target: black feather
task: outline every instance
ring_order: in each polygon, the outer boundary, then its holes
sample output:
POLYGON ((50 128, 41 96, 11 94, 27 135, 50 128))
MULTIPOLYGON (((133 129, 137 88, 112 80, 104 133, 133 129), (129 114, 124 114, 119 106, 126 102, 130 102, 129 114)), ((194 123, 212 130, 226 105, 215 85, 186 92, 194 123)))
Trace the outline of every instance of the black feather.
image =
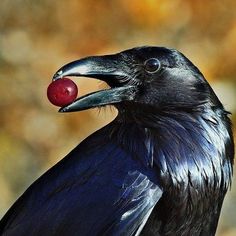
POLYGON ((104 80, 112 87, 106 91, 106 96, 110 95, 108 104, 99 92, 83 97, 83 106, 79 100, 60 111, 72 111, 93 108, 93 102, 99 106, 114 104, 119 112, 115 120, 83 141, 71 153, 32 184, 10 209, 0 222, 0 234, 5 236, 38 235, 146 235, 170 236, 174 235, 189 236, 210 236, 215 234, 224 197, 231 184, 234 149, 230 118, 217 97, 199 70, 184 56, 176 50, 156 47, 141 47, 124 51, 115 55, 85 58, 62 67, 54 77, 72 74, 90 76, 104 80), (153 71, 149 71, 145 64, 151 57, 160 61, 160 68, 150 67, 153 71), (129 85, 132 91, 127 90, 129 85))

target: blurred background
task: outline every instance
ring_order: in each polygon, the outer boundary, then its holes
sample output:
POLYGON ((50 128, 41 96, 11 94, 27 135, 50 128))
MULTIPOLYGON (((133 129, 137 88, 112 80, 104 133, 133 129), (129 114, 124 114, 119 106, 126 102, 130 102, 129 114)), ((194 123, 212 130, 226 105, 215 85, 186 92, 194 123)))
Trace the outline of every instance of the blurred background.
MULTIPOLYGON (((83 0, 42 0, 38 1, 28 0, 1 0, 0 9, 0 117, 0 218, 15 200, 26 188, 30 184, 46 170, 62 158, 82 140, 91 133, 103 126, 114 118, 116 111, 111 109, 91 110, 78 113, 66 114, 57 113, 57 109, 48 102, 46 95, 46 90, 52 76, 57 69, 66 63, 84 56, 114 53, 132 47, 144 45, 158 45, 176 48, 185 54, 201 70, 216 92, 227 109, 232 112, 232 118, 235 124, 236 118, 236 17, 235 13, 236 7, 235 0, 196 1, 192 0, 115 0, 107 1, 83 0)), ((228 236, 236 236, 236 179, 224 204, 217 235, 228 236)), ((96 90, 103 85, 94 80, 87 81, 82 78, 76 81, 82 94, 96 90)))

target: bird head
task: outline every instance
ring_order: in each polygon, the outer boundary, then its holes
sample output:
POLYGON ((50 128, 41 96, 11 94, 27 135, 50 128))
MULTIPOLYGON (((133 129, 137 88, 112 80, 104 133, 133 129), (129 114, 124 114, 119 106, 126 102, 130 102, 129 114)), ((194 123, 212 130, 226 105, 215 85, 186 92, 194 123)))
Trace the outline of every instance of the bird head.
POLYGON ((68 76, 95 78, 106 82, 111 87, 108 89, 97 91, 86 95, 79 98, 72 103, 60 109, 59 112, 69 112, 85 110, 90 108, 99 107, 107 105, 113 105, 117 107, 119 111, 136 112, 147 110, 151 111, 156 110, 160 111, 174 109, 192 109, 207 103, 220 103, 209 85, 199 70, 182 54, 176 50, 163 47, 139 47, 120 52, 116 54, 100 56, 94 56, 88 57, 68 63, 57 71, 52 79, 55 80, 68 76))

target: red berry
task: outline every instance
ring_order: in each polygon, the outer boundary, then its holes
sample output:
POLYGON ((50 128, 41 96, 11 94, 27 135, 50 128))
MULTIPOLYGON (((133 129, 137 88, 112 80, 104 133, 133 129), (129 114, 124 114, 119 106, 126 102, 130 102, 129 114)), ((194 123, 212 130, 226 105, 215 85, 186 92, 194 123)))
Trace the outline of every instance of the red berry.
POLYGON ((48 87, 47 92, 47 96, 50 102, 54 105, 61 107, 65 106, 73 102, 76 98, 78 93, 78 89, 76 84, 71 80, 67 78, 63 78, 52 82, 48 87))

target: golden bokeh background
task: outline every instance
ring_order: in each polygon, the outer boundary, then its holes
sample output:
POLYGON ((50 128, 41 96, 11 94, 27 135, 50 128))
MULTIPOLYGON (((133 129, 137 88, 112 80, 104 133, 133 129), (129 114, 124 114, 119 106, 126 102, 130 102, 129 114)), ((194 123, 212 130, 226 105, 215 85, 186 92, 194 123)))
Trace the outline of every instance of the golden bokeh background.
MULTIPOLYGON (((42 0, 38 1, 28 0, 1 0, 0 9, 0 125, 0 218, 15 200, 37 177, 63 157, 84 138, 114 118, 116 111, 111 109, 91 110, 78 113, 66 114, 57 113, 57 109, 50 104, 46 97, 46 89, 55 71, 64 64, 76 59, 90 55, 109 54, 129 48, 144 45, 156 45, 176 48, 182 52, 199 67, 214 89, 227 109, 233 113, 231 117, 235 123, 236 105, 236 0, 217 0, 213 1, 193 0, 115 0, 107 1, 83 0, 42 0)), ((234 181, 232 189, 228 194, 223 209, 218 230, 218 236, 236 236, 236 181, 234 181)), ((95 80, 80 79, 76 81, 82 94, 93 91, 103 86, 95 80)))

